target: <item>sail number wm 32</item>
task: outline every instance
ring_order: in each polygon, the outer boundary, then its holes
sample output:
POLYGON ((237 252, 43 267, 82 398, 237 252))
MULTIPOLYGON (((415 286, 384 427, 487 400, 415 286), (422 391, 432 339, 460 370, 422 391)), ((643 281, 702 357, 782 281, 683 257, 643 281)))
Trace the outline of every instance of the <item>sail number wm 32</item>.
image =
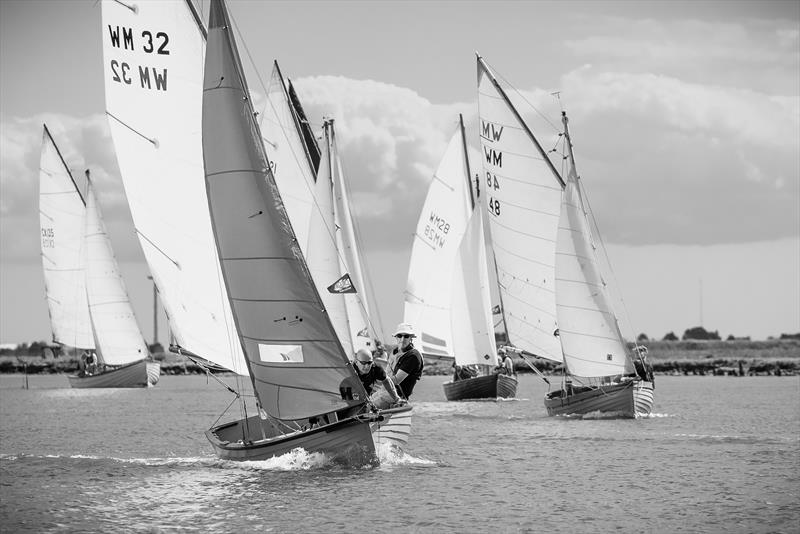
MULTIPOLYGON (((111 47, 133 52, 137 50, 137 45, 145 54, 169 55, 169 35, 165 32, 152 32, 148 30, 136 32, 137 38, 134 42, 134 32, 132 28, 108 25, 110 43, 111 47)), ((142 89, 167 91, 167 68, 158 69, 152 66, 132 65, 125 61, 113 59, 109 63, 111 77, 114 82, 130 85, 134 85, 134 78, 138 72, 139 87, 142 89)))

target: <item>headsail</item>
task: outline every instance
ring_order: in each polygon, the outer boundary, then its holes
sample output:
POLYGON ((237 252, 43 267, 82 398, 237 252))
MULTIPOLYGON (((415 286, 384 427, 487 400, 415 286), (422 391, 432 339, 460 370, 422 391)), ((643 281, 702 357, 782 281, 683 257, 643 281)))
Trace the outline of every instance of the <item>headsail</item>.
POLYGON ((102 2, 102 23, 106 109, 123 182, 135 227, 147 262, 169 319, 172 332, 178 345, 214 363, 245 376, 248 372, 235 329, 221 273, 209 217, 202 160, 201 119, 205 32, 191 1, 139 2, 133 11, 124 3, 108 0, 102 2))
POLYGON ((269 167, 233 36, 233 30, 223 0, 213 0, 210 7, 209 35, 206 54, 203 106, 203 148, 208 199, 221 263, 235 322, 248 363, 255 392, 261 406, 270 416, 280 419, 299 419, 363 404, 365 392, 339 342, 312 280, 269 167))
POLYGON ((463 235, 472 212, 469 179, 465 166, 466 156, 460 127, 449 142, 432 180, 418 223, 414 237, 405 296, 404 321, 420 328, 421 353, 433 356, 453 357, 453 338, 451 328, 451 296, 454 290, 453 279, 453 270, 463 235))
POLYGON ((148 349, 138 325, 121 275, 115 258, 91 181, 89 180, 86 203, 85 247, 87 259, 85 272, 90 315, 94 330, 99 355, 104 363, 110 365, 123 365, 143 359, 148 356, 148 349))
POLYGON ((556 261, 556 283, 558 320, 565 364, 570 375, 582 377, 596 377, 620 375, 634 372, 611 305, 606 286, 599 268, 585 211, 579 179, 575 167, 570 140, 567 131, 568 175, 560 221, 556 261))
POLYGON ((39 201, 41 252, 47 301, 49 312, 53 341, 71 347, 94 350, 95 346, 90 320, 86 289, 84 236, 86 211, 85 202, 46 125, 43 130, 39 180, 39 201))
MULTIPOLYGON (((376 335, 370 317, 368 298, 368 288, 360 254, 354 221, 350 209, 350 202, 347 183, 343 170, 332 119, 325 123, 323 138, 328 147, 329 166, 333 185, 335 224, 336 228, 336 243, 339 251, 340 267, 342 271, 348 274, 356 291, 344 295, 351 338, 354 352, 363 348, 372 349, 372 340, 376 335)), ((325 164, 323 159, 320 167, 325 164)))
POLYGON ((488 210, 491 236, 503 309, 509 341, 518 347, 541 357, 556 361, 563 361, 557 330, 555 271, 555 254, 563 181, 483 60, 478 56, 478 93, 481 149, 483 162, 484 208, 488 210))

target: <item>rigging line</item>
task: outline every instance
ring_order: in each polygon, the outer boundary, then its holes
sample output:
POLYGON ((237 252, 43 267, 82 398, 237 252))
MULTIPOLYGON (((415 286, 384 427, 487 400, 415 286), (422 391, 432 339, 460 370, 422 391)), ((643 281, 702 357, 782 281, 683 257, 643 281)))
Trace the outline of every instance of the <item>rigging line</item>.
POLYGON ((157 149, 159 145, 157 140, 149 138, 124 122, 107 110, 106 111, 107 115, 115 120, 120 124, 124 126, 133 132, 149 142, 154 145, 157 149))
POLYGON ((173 259, 137 228, 135 228, 135 232, 143 239, 149 243, 152 246, 167 259, 172 263, 181 271, 181 267, 179 263, 173 259))

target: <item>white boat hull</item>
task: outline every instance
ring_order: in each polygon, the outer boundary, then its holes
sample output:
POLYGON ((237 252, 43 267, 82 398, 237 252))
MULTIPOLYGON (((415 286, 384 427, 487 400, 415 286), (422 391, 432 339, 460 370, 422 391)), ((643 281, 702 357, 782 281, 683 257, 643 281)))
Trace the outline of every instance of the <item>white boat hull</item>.
POLYGON ((147 384, 150 387, 155 386, 158 382, 160 378, 160 362, 156 361, 150 362, 146 362, 147 384))
POLYGON ((376 421, 371 424, 372 437, 376 447, 381 445, 388 444, 403 451, 409 439, 411 430, 412 407, 407 405, 402 407, 383 410, 380 412, 383 417, 383 421, 376 421))
POLYGON ((546 394, 544 402, 548 415, 583 415, 591 413, 599 413, 633 418, 651 413, 654 399, 654 392, 653 383, 639 380, 632 380, 624 383, 587 388, 575 388, 569 392, 562 390, 546 394))

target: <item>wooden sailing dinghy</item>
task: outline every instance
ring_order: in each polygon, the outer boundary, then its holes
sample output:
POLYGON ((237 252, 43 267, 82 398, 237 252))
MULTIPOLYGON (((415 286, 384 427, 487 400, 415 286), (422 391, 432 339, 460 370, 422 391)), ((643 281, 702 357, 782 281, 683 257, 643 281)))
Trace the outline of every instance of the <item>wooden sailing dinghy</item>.
POLYGON ((620 332, 595 253, 597 246, 591 234, 580 180, 577 174, 565 114, 563 120, 564 157, 558 159, 567 166, 566 181, 518 111, 485 61, 478 55, 478 92, 481 148, 487 189, 484 206, 489 214, 491 239, 496 261, 502 307, 511 349, 526 358, 534 356, 565 364, 564 387, 546 395, 544 402, 549 415, 601 412, 630 417, 651 412, 653 399, 653 383, 635 375, 633 361, 640 356, 628 348, 620 332))
POLYGON ((223 0, 211 2, 204 80, 203 113, 203 145, 208 203, 228 297, 259 408, 259 416, 217 426, 206 433, 219 457, 236 460, 257 460, 279 455, 298 447, 348 463, 375 463, 377 459, 372 431, 397 413, 411 411, 407 406, 394 411, 369 411, 365 391, 339 341, 296 238, 266 156, 241 65, 227 9, 223 0))
POLYGON ((45 124, 40 167, 40 228, 44 277, 54 342, 63 346, 74 347, 86 353, 94 353, 98 365, 81 370, 80 374, 67 376, 72 388, 144 387, 156 384, 160 374, 160 363, 149 360, 148 349, 137 323, 102 218, 91 181, 87 170, 87 192, 85 200, 45 124))
POLYGON ((458 400, 515 396, 517 382, 515 377, 493 373, 498 361, 491 313, 490 290, 484 236, 483 213, 476 205, 466 147, 463 119, 459 116, 459 126, 452 137, 432 179, 415 234, 405 295, 404 321, 421 326, 420 351, 427 357, 454 361, 457 366, 478 366, 482 375, 450 381, 442 384, 447 400, 458 400))

